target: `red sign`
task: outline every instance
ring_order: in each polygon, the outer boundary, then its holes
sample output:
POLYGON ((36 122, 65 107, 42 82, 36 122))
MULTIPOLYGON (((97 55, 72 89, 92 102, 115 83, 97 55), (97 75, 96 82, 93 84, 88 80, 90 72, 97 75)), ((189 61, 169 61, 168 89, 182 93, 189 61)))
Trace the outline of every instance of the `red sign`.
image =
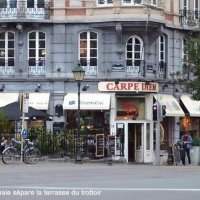
POLYGON ((157 93, 159 89, 159 87, 158 83, 150 82, 120 82, 117 84, 114 82, 99 82, 98 85, 98 90, 101 91, 119 92, 150 92, 157 93))

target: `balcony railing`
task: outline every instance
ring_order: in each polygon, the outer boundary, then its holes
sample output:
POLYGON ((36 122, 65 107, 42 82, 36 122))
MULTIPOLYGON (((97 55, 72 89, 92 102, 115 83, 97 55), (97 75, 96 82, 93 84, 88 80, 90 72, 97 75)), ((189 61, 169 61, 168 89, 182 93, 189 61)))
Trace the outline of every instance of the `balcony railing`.
POLYGON ((32 76, 41 76, 46 75, 46 69, 45 60, 41 60, 37 61, 30 59, 28 62, 29 65, 28 74, 32 76))
POLYGON ((125 62, 127 63, 126 70, 127 75, 139 77, 144 77, 145 75, 145 64, 144 60, 139 60, 135 61, 138 62, 134 65, 128 65, 130 64, 128 63, 132 61, 128 60, 125 62))
POLYGON ((9 75, 14 75, 15 71, 15 70, 14 66, 0 66, 0 75, 11 76, 9 75))
POLYGON ((27 1, 20 1, 16 4, 10 5, 5 4, 0 4, 0 19, 48 19, 50 10, 49 9, 49 3, 45 2, 44 4, 31 5, 27 5, 26 2, 27 1))
POLYGON ((179 15, 180 13, 180 21, 181 25, 194 26, 199 26, 200 22, 200 13, 199 11, 187 10, 180 10, 179 15))
POLYGON ((82 66, 82 67, 85 71, 85 75, 88 76, 96 76, 97 74, 97 66, 82 66))

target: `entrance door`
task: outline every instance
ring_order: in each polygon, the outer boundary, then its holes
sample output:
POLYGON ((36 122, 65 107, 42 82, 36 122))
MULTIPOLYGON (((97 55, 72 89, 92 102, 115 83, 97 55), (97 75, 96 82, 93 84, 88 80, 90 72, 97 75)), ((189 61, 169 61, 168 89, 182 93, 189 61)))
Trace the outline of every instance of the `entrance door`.
POLYGON ((115 124, 115 154, 116 158, 124 157, 125 158, 127 162, 149 163, 153 162, 153 123, 145 121, 117 121, 115 124))
POLYGON ((144 162, 144 128, 144 124, 140 123, 129 123, 128 126, 128 161, 131 162, 144 162))

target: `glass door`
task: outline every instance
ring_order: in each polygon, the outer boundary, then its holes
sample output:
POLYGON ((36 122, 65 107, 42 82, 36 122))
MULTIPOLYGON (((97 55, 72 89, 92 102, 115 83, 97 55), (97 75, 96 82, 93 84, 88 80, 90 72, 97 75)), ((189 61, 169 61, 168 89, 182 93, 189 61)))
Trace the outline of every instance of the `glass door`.
POLYGON ((148 122, 149 123, 145 123, 144 130, 144 163, 154 162, 153 161, 153 124, 148 122))

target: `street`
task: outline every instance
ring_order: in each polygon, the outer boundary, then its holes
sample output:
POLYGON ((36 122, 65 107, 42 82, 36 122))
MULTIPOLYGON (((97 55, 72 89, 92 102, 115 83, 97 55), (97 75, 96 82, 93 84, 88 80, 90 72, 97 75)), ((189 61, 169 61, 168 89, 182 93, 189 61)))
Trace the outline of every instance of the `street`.
POLYGON ((109 200, 113 199, 118 200, 124 199, 145 200, 160 200, 176 200, 199 199, 200 193, 200 166, 159 166, 145 165, 123 164, 114 164, 110 166, 103 163, 88 163, 78 164, 63 162, 49 162, 45 161, 34 165, 17 164, 13 165, 4 165, 0 162, 0 199, 5 200, 20 199, 27 200, 56 200, 79 199, 83 200, 88 199, 101 199, 109 200))

